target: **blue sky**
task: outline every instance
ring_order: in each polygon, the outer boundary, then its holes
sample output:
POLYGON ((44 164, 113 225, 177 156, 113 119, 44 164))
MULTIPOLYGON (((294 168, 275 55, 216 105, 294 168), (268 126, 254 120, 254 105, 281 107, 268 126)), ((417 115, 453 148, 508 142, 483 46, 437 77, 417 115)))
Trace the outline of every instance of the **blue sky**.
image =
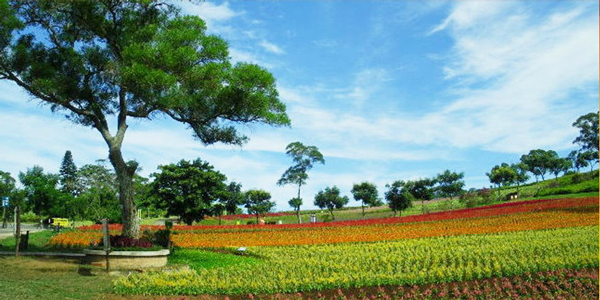
MULTIPOLYGON (((278 187, 275 183, 292 162, 285 154, 285 145, 295 141, 317 146, 325 156, 326 164, 315 166, 303 191, 304 208, 311 208, 315 192, 336 184, 349 198, 352 184, 367 181, 377 184, 381 197, 388 182, 434 176, 446 169, 464 172, 467 187, 482 187, 490 185, 485 173, 501 162, 517 162, 522 154, 536 148, 553 149, 564 155, 576 147, 571 143, 578 133, 571 125, 579 115, 599 110, 599 9, 597 1, 502 1, 283 1, 177 2, 185 13, 198 15, 207 21, 209 31, 229 41, 231 60, 257 63, 275 74, 281 100, 287 104, 292 127, 274 128, 258 125, 240 127, 251 139, 243 148, 219 144, 206 147, 194 140, 186 127, 164 118, 151 121, 131 121, 123 147, 125 158, 139 161, 144 176, 156 171, 158 165, 199 157, 211 163, 231 180, 242 182, 244 189, 261 188, 271 192, 279 210, 290 209, 286 202, 295 195, 295 186, 278 187)), ((18 173, 38 164, 51 172, 57 172, 65 150, 71 150, 78 167, 107 157, 107 149, 98 132, 68 122, 9 82, 0 83, 0 170, 9 171, 16 179, 18 173)))

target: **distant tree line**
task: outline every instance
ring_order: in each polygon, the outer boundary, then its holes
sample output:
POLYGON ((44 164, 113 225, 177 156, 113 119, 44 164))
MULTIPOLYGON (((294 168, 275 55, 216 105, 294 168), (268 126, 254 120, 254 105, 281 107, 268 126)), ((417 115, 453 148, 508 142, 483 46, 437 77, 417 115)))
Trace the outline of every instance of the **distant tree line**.
POLYGON ((537 183, 540 177, 544 181, 546 175, 550 174, 557 178, 561 173, 565 174, 570 171, 579 172, 581 168, 588 167, 592 170, 599 160, 599 147, 598 143, 599 139, 599 113, 589 113, 578 118, 572 125, 580 130, 580 135, 572 142, 578 145, 579 149, 571 151, 566 157, 561 157, 553 150, 534 149, 527 154, 522 155, 519 163, 512 164, 502 163, 493 167, 490 172, 486 173, 491 183, 498 188, 517 185, 517 193, 519 190, 519 186, 524 183, 529 179, 528 172, 535 177, 537 183))

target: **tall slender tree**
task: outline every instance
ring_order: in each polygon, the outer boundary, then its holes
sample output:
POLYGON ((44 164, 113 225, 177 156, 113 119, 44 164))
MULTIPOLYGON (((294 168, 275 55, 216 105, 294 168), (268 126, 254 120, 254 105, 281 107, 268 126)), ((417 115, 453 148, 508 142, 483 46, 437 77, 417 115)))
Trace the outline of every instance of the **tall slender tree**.
POLYGON ((242 145, 248 138, 237 131, 235 125, 241 123, 262 123, 272 125, 289 125, 290 121, 285 112, 285 105, 280 102, 273 75, 257 65, 245 63, 231 64, 227 42, 215 35, 207 34, 205 21, 196 16, 182 15, 174 4, 161 1, 125 1, 103 0, 62 1, 48 0, 24 1, 18 0, 0 0, 0 79, 13 82, 56 112, 61 112, 74 123, 93 128, 99 132, 108 147, 109 159, 116 172, 122 209, 123 235, 138 236, 139 230, 132 179, 138 167, 137 163, 126 160, 122 153, 122 147, 130 118, 149 119, 163 115, 187 125, 203 144, 212 144, 218 142, 242 145), (108 123, 114 120, 116 124, 112 128, 108 123))
MULTIPOLYGON (((317 163, 325 164, 325 161, 322 154, 321 154, 316 146, 306 146, 300 142, 292 142, 286 148, 286 154, 292 157, 295 164, 286 170, 277 183, 279 185, 284 185, 291 184, 298 185, 298 189, 297 198, 301 200, 301 189, 302 185, 305 185, 308 178, 307 172, 312 169, 313 165, 317 163)), ((298 223, 301 223, 300 212, 299 205, 296 210, 298 218, 298 223)), ((300 205, 303 201, 299 201, 300 205)), ((294 202, 298 204, 298 201, 294 202)))
POLYGON ((72 154, 70 150, 67 150, 63 158, 60 169, 59 173, 60 177, 61 190, 74 196, 76 196, 78 192, 78 185, 77 168, 73 160, 72 154))

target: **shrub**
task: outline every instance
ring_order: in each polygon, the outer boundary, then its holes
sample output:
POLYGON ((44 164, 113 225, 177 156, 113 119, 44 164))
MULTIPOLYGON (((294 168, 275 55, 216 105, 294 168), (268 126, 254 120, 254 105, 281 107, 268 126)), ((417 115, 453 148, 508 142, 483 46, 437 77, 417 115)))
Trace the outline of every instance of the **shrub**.
POLYGON ((42 218, 36 215, 32 211, 28 211, 28 212, 21 214, 21 220, 22 222, 31 223, 39 223, 39 222, 42 218))
MULTIPOLYGON (((147 238, 142 238, 138 239, 119 235, 114 235, 109 236, 109 240, 111 248, 151 248, 154 246, 147 238)), ((101 240, 98 246, 103 248, 103 240, 101 240)))
POLYGON ((162 230, 157 230, 154 234, 154 241, 153 239, 154 244, 162 246, 162 247, 167 249, 171 248, 171 231, 172 230, 168 229, 163 230, 161 229, 162 230))
POLYGON ((584 174, 579 173, 575 173, 571 178, 571 183, 576 184, 580 183, 585 180, 585 178, 584 174))
POLYGON ((459 201, 464 204, 467 208, 469 208, 477 206, 478 202, 477 197, 478 195, 479 194, 474 191, 468 191, 460 196, 459 201))
POLYGON ((492 202, 493 202, 493 194, 492 190, 487 188, 483 188, 483 189, 478 190, 477 195, 482 198, 482 204, 488 204, 492 202))

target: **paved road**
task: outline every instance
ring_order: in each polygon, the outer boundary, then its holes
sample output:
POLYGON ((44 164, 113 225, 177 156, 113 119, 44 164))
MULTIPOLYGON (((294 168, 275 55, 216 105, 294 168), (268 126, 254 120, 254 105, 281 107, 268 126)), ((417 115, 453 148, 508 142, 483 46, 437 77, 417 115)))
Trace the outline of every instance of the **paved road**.
MULTIPOLYGON (((0 224, 0 239, 4 239, 4 238, 13 236, 14 229, 12 225, 14 224, 7 224, 7 228, 1 228, 1 222, 0 224)), ((27 230, 28 232, 29 229, 30 233, 41 231, 44 229, 37 228, 35 224, 22 224, 21 227, 21 232, 24 234, 27 230)))

